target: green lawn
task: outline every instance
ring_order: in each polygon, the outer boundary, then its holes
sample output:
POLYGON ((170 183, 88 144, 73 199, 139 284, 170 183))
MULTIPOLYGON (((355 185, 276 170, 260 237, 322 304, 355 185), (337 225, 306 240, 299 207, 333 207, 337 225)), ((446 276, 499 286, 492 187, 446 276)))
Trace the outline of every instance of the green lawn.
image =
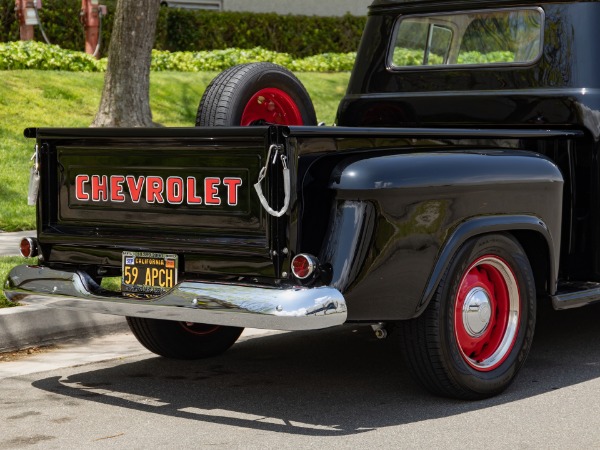
MULTIPOLYGON (((34 142, 23 137, 23 129, 27 127, 87 127, 91 122, 98 106, 103 82, 103 74, 41 71, 0 71, 0 159, 2 169, 0 173, 0 230, 11 231, 31 229, 35 227, 34 208, 26 205, 26 196, 30 163, 34 142)), ((216 73, 194 73, 160 72, 151 74, 151 104, 154 120, 166 126, 193 126, 197 107, 204 89, 216 73)), ((316 73, 301 73, 297 75, 306 86, 314 102, 318 120, 329 124, 333 123, 338 103, 345 91, 349 73, 322 74, 316 73)))
MULTIPOLYGON (((27 205, 26 198, 30 163, 34 142, 23 137, 23 129, 27 127, 87 127, 91 123, 99 103, 104 74, 39 71, 0 71, 0 195, 0 230, 9 231, 35 229, 35 208, 27 205)), ((151 74, 151 103, 154 120, 166 126, 193 126, 198 104, 204 90, 216 73, 189 73, 162 72, 151 74)), ((349 77, 349 73, 322 74, 316 73, 299 73, 298 76, 305 85, 313 100, 319 121, 332 124, 334 120, 338 102, 344 94, 349 77)), ((15 265, 34 261, 21 258, 0 258, 0 283, 4 281, 9 269, 15 265)), ((0 288, 0 307, 11 306, 6 300, 0 288)))

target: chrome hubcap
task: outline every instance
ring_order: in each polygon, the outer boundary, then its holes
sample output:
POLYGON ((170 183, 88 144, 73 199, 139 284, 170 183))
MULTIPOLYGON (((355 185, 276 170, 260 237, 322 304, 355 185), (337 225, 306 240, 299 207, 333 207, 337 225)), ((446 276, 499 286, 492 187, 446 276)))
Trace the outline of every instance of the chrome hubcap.
POLYGON ((479 337, 484 333, 490 324, 491 312, 490 298, 487 292, 483 288, 479 288, 472 289, 466 296, 462 312, 463 322, 466 332, 473 337, 479 337))

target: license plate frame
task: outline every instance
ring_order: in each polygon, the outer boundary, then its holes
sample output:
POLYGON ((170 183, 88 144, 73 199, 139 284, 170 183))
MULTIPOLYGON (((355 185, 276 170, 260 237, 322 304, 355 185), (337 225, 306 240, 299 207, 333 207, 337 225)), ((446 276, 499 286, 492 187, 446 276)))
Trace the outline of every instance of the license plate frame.
POLYGON ((122 265, 121 288, 123 292, 152 295, 158 295, 170 289, 176 285, 178 280, 178 273, 179 259, 178 255, 167 253, 122 251, 122 265))

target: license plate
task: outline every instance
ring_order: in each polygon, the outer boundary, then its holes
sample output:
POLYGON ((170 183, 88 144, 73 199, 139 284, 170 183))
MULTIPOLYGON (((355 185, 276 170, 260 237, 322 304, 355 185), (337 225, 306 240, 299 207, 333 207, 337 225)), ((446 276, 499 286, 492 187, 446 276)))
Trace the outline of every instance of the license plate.
POLYGON ((174 254, 169 254, 146 252, 131 252, 127 251, 122 253, 122 291, 149 294, 159 294, 175 286, 177 282, 178 268, 178 256, 174 254))

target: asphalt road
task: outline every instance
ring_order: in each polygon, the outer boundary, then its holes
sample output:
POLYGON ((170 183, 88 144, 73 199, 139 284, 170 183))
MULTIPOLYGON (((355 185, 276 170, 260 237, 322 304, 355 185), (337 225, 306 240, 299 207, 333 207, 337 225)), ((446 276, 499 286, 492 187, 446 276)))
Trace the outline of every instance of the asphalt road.
POLYGON ((401 361, 393 339, 377 341, 368 328, 345 327, 315 332, 270 334, 246 337, 222 357, 196 362, 169 361, 147 353, 128 335, 111 336, 0 364, 0 448, 224 448, 229 449, 372 448, 492 448, 600 448, 600 307, 591 308, 548 314, 540 319, 531 356, 516 382, 501 396, 481 402, 463 402, 433 397, 414 385, 401 361))

